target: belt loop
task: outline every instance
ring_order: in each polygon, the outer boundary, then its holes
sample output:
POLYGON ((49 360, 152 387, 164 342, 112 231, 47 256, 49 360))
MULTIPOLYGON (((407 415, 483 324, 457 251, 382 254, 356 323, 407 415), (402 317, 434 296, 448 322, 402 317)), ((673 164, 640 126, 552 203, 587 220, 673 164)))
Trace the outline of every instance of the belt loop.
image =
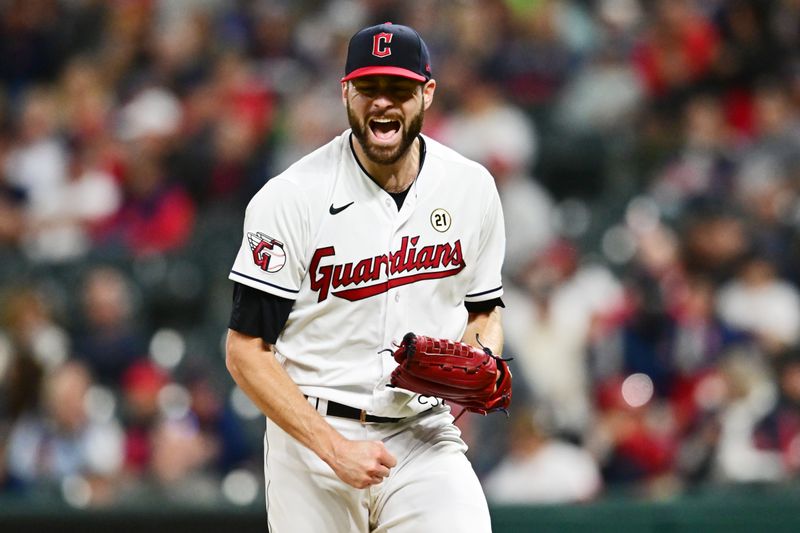
POLYGON ((359 419, 361 424, 366 424, 366 417, 367 415, 366 410, 362 409, 360 412, 360 416, 359 419))
POLYGON ((323 416, 327 416, 328 406, 328 400, 319 398, 317 398, 317 406, 316 408, 319 413, 323 416))
POLYGON ((307 399, 317 412, 323 416, 327 415, 328 400, 323 399, 316 397, 306 396, 307 399))

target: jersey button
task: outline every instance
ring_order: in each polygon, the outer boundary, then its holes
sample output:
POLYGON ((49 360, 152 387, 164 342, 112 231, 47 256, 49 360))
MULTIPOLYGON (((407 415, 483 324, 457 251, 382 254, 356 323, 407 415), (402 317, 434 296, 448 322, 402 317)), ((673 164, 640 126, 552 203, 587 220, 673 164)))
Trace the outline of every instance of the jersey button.
POLYGON ((395 302, 399 302, 400 300, 400 295, 401 294, 397 293, 395 295, 395 302))
POLYGON ((390 208, 392 201, 391 199, 386 199, 385 201, 385 205, 390 208))

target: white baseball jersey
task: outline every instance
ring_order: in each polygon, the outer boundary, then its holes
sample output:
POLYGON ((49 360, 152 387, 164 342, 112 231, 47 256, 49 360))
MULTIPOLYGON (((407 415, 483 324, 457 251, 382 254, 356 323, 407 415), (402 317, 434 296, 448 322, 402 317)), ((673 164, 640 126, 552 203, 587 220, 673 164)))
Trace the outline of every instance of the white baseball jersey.
POLYGON ((242 243, 229 279, 296 302, 274 347, 277 356, 292 379, 305 394, 349 405, 380 416, 403 417, 428 409, 435 400, 386 386, 396 365, 390 353, 380 351, 399 343, 406 332, 459 340, 465 331, 468 313, 463 303, 490 300, 502 296, 501 270, 505 245, 503 215, 493 177, 480 165, 425 136, 427 151, 424 163, 399 212, 395 200, 365 173, 351 149, 349 130, 270 180, 252 199, 246 210, 242 243))

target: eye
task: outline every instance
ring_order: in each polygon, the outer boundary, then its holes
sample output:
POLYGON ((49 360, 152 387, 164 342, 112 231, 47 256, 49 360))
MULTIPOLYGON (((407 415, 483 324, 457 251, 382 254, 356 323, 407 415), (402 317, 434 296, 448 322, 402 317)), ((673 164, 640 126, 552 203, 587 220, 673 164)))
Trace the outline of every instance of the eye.
POLYGON ((373 97, 377 95, 378 90, 376 85, 364 85, 358 84, 360 85, 354 85, 356 91, 365 96, 369 97, 373 97))
POLYGON ((395 98, 403 100, 407 100, 413 97, 415 90, 415 86, 398 86, 393 88, 391 92, 395 98))
POLYGON ((415 84, 394 84, 358 83, 354 83, 353 86, 358 93, 367 98, 374 98, 380 95, 385 95, 395 100, 402 101, 406 101, 414 97, 417 87, 415 84))

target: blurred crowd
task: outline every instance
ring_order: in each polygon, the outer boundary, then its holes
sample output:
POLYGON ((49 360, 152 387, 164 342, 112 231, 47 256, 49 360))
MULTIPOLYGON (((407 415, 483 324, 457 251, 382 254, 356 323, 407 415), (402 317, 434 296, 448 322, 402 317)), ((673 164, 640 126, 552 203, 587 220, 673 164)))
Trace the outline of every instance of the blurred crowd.
POLYGON ((261 417, 226 375, 222 345, 231 298, 227 273, 239 244, 244 205, 265 181, 348 127, 338 91, 348 39, 359 27, 388 20, 413 26, 425 37, 432 54, 437 100, 426 116, 424 132, 485 165, 496 179, 506 217, 505 304, 506 355, 514 356, 515 396, 510 418, 465 416, 458 420, 489 499, 499 504, 587 501, 618 490, 660 499, 710 485, 791 481, 800 471, 800 6, 798 0, 237 0, 7 0, 0 3, 0 494, 30 498, 53 496, 79 507, 151 498, 157 501, 252 503, 259 489, 261 417))

